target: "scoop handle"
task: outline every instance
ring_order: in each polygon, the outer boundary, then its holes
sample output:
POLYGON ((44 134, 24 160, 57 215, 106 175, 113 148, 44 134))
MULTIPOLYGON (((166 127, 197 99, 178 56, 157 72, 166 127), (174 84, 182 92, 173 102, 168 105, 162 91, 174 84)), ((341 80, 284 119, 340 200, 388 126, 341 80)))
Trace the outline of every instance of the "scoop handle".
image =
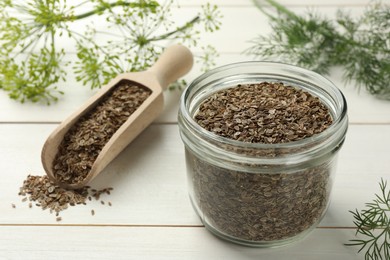
POLYGON ((175 81, 179 78, 184 75, 192 68, 193 62, 193 56, 190 50, 186 47, 182 45, 173 45, 167 48, 166 48, 154 65, 147 70, 151 72, 156 76, 159 83, 163 90, 167 88, 169 84, 175 81))

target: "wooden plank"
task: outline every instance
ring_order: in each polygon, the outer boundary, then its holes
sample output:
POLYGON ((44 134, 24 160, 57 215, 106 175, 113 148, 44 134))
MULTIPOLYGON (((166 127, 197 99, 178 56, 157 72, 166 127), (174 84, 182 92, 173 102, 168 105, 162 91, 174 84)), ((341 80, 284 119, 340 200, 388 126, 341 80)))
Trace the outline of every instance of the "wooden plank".
MULTIPOLYGON (((50 106, 39 104, 30 104, 32 103, 21 104, 9 99, 5 92, 0 91, 0 122, 52 122, 57 123, 63 120, 85 102, 94 92, 76 82, 72 79, 61 88, 66 93, 59 102, 50 106)), ((353 83, 347 84, 343 82, 341 70, 335 70, 329 75, 324 75, 328 78, 338 87, 339 87, 346 97, 348 105, 348 113, 350 122, 354 124, 370 123, 379 124, 390 124, 390 102, 388 101, 379 99, 369 94, 363 89, 359 92, 353 83)), ((161 116, 156 119, 155 123, 176 123, 181 91, 175 90, 164 92, 165 106, 161 116)), ((216 59, 217 67, 231 63, 246 61, 252 61, 254 58, 238 54, 225 54, 216 59)), ((192 71, 184 78, 189 83, 202 74, 199 64, 196 64, 192 71)))
MULTIPOLYGON (((187 193, 187 180, 183 146, 178 131, 177 125, 152 125, 118 156, 90 185, 99 188, 110 186, 115 188, 111 195, 102 198, 107 204, 102 205, 97 201, 68 209, 61 214, 64 224, 85 224, 186 225, 202 225, 190 205, 187 193), (90 215, 93 208, 96 212, 95 216, 90 215), (108 201, 112 203, 112 207, 107 206, 108 201)), ((352 227, 352 215, 347 211, 363 207, 365 202, 370 202, 374 197, 374 193, 379 191, 378 183, 381 177, 389 178, 390 163, 388 159, 390 152, 390 125, 351 125, 347 137, 345 144, 341 150, 334 182, 331 205, 327 214, 321 223, 321 227, 352 227)), ((56 224, 55 216, 37 207, 29 208, 17 194, 22 183, 28 174, 39 175, 44 174, 40 161, 40 152, 44 141, 55 125, 15 124, 0 124, 0 154, 2 161, 0 172, 4 177, 0 185, 0 224, 21 224, 25 223, 36 224, 56 224), (13 202, 17 208, 10 207, 13 202)))
MULTIPOLYGON (((107 203, 102 206, 99 201, 90 203, 86 206, 72 207, 61 214, 64 223, 109 223, 114 216, 114 223, 153 223, 157 224, 176 223, 179 216, 179 224, 186 223, 200 223, 193 211, 188 200, 185 169, 183 153, 176 126, 154 126, 149 128, 112 163, 92 184, 96 189, 110 186, 115 187, 110 196, 101 198, 107 203), (92 208, 96 212, 95 216, 90 216, 92 208), (112 208, 107 205, 108 201, 112 202, 112 208)), ((0 223, 55 223, 55 216, 46 211, 42 212, 38 207, 30 209, 27 204, 21 202, 21 198, 17 194, 22 183, 28 174, 43 175, 44 171, 40 162, 40 152, 44 141, 55 126, 51 125, 0 125, 0 142, 1 146, 0 155, 5 162, 0 166, 0 171, 10 178, 0 184, 5 189, 1 191, 0 202, 0 210, 4 210, 4 214, 0 214, 0 223), (16 204, 16 210, 11 207, 12 203, 16 204)))
MULTIPOLYGON (((218 9, 218 20, 220 23, 220 30, 211 33, 204 30, 203 23, 195 24, 196 31, 200 31, 199 40, 197 46, 191 46, 195 51, 200 51, 203 46, 213 45, 219 53, 240 53, 250 46, 249 41, 259 35, 267 35, 271 30, 269 24, 270 20, 267 16, 252 4, 240 5, 220 5, 218 9)), ((133 32, 125 29, 121 30, 107 22, 105 13, 104 15, 90 17, 72 22, 68 24, 70 30, 79 33, 84 33, 91 24, 96 31, 106 33, 97 33, 94 39, 98 43, 102 44, 114 39, 119 41, 133 32), (118 35, 120 38, 113 36, 118 35)), ((320 14, 325 17, 334 18, 338 10, 342 9, 348 12, 352 16, 359 16, 366 8, 365 4, 349 5, 345 6, 341 1, 341 5, 322 5, 318 6, 306 3, 291 6, 286 5, 291 11, 301 15, 306 15, 314 12, 320 14)), ((197 16, 203 16, 203 7, 200 5, 181 6, 171 5, 169 20, 173 22, 171 27, 174 28, 182 26, 197 16)), ((76 53, 75 41, 65 35, 56 41, 56 49, 63 48, 66 53, 76 53)), ((162 26, 146 32, 149 38, 153 36, 159 36, 171 31, 162 26)), ((277 15, 274 9, 269 7, 265 7, 265 12, 277 15)), ((159 46, 167 44, 166 42, 153 42, 159 46)), ((236 3, 244 3, 237 0, 236 3)), ((36 50, 41 46, 38 44, 36 50)), ((137 32, 137 27, 133 29, 137 32)))
MULTIPOLYGON (((372 1, 368 0, 340 0, 342 1, 332 0, 325 1, 319 0, 313 0, 309 1, 299 0, 277 0, 277 2, 285 6, 291 7, 298 6, 320 6, 318 7, 327 6, 360 6, 369 4, 372 1)), ((181 0, 177 2, 182 6, 195 6, 204 5, 208 3, 215 5, 222 6, 234 6, 232 7, 241 6, 253 6, 253 0, 181 0)), ((255 0, 266 5, 265 1, 261 0, 255 0)))
POLYGON ((124 227, 120 228, 114 227, 103 227, 35 226, 0 226, 0 259, 115 259, 181 259, 216 259, 232 260, 240 259, 244 260, 257 259, 302 260, 330 259, 339 260, 351 260, 364 259, 362 254, 356 254, 356 248, 344 246, 346 242, 354 236, 354 231, 346 229, 317 229, 303 240, 285 247, 264 249, 244 247, 220 240, 202 228, 194 227, 124 227))
MULTIPOLYGON (((277 0, 277 2, 286 6, 305 6, 309 5, 318 6, 342 6, 347 5, 349 6, 364 5, 368 4, 372 1, 368 0, 329 0, 325 2, 320 0, 311 0, 310 2, 302 0, 277 0)), ((212 5, 225 6, 231 6, 235 7, 240 6, 253 6, 253 0, 175 0, 173 3, 174 7, 178 5, 184 7, 198 7, 204 5, 208 3, 212 5)), ((78 0, 67 0, 67 5, 76 5, 80 3, 78 0)), ((82 8, 86 10, 94 6, 90 5, 91 6, 84 5, 82 8)), ((162 4, 166 1, 163 0, 158 0, 159 3, 162 4)), ((260 0, 256 1, 263 3, 265 1, 260 0)))

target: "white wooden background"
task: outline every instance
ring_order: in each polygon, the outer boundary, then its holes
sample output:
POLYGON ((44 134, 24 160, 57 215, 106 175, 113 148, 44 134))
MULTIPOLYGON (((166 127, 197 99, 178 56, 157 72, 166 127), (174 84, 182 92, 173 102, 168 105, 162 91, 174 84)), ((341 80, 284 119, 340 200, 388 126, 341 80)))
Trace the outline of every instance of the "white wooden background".
MULTIPOLYGON (((243 247, 220 240, 206 231, 192 209, 188 197, 183 148, 179 135, 176 117, 180 92, 165 92, 166 104, 164 113, 123 152, 106 169, 91 185, 95 187, 114 187, 112 194, 103 199, 112 203, 112 207, 102 205, 98 202, 72 208, 62 212, 62 221, 57 223, 55 216, 37 207, 29 208, 18 195, 19 188, 28 174, 43 175, 44 171, 40 162, 40 151, 45 140, 58 123, 84 102, 93 92, 70 79, 62 86, 66 94, 58 103, 50 106, 33 104, 20 104, 10 100, 4 92, 0 92, 0 259, 203 259, 301 259, 331 259, 336 260, 363 259, 363 254, 357 254, 357 248, 344 246, 347 241, 354 238, 353 218, 348 211, 361 208, 374 197, 374 193, 379 191, 378 183, 382 177, 390 181, 390 101, 379 100, 362 91, 358 93, 353 84, 346 85, 341 81, 341 72, 335 71, 329 76, 343 91, 348 101, 350 125, 345 144, 340 153, 330 209, 317 229, 304 240, 285 247, 274 249, 260 249, 243 247), (95 216, 90 215, 91 208, 95 210, 95 216), (17 208, 11 207, 13 202, 17 208)), ((253 59, 241 53, 251 45, 247 42, 259 34, 270 32, 266 17, 255 8, 250 0, 211 0, 207 2, 218 5, 223 16, 221 30, 211 34, 202 34, 202 42, 214 46, 220 54, 217 65, 253 59)), ((304 13, 309 6, 328 16, 333 16, 338 8, 346 8, 356 16, 363 11, 369 0, 279 0, 294 12, 304 13)), ((180 0, 181 9, 174 8, 173 15, 183 21, 196 14, 207 0, 180 0)), ((200 74, 199 64, 184 78, 189 82, 200 74)))

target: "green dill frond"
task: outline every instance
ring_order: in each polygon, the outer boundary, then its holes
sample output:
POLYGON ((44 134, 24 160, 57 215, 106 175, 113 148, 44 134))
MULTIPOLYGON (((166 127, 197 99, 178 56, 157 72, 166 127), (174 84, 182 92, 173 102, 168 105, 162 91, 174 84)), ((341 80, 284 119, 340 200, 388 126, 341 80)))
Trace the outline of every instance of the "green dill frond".
POLYGON ((356 234, 357 239, 352 239, 345 245, 352 246, 360 246, 359 252, 365 251, 365 259, 370 260, 374 259, 385 260, 390 259, 390 189, 387 189, 387 182, 382 179, 379 185, 381 191, 379 194, 375 194, 375 199, 371 202, 366 204, 366 208, 360 211, 356 210, 351 212, 354 218, 354 223, 357 227, 356 234))
POLYGON ((330 68, 337 66, 342 67, 344 71, 344 81, 352 82, 359 88, 364 88, 370 93, 380 98, 390 99, 390 56, 390 7, 388 3, 374 2, 367 8, 361 17, 353 18, 346 12, 338 10, 336 20, 331 20, 312 11, 302 16, 298 16, 273 0, 266 0, 275 10, 276 15, 266 11, 258 1, 254 0, 255 3, 263 13, 269 17, 272 33, 266 36, 261 35, 249 42, 253 45, 244 52, 259 58, 294 64, 310 69, 322 74, 327 74, 330 68))
MULTIPOLYGON (((63 93, 56 88, 59 83, 66 80, 66 68, 72 68, 77 81, 92 88, 99 88, 120 73, 144 70, 152 65, 163 50, 165 45, 170 42, 178 42, 191 46, 196 46, 200 39, 198 26, 203 25, 207 31, 212 32, 219 29, 221 16, 216 6, 206 5, 201 12, 185 23, 178 25, 171 19, 171 7, 174 0, 168 0, 161 4, 153 0, 117 1, 95 0, 83 1, 76 5, 68 5, 66 0, 49 0, 45 1, 33 0, 21 1, 2 0, 0 4, 0 88, 8 93, 10 98, 23 102, 29 101, 50 103, 57 100, 59 95, 63 93), (103 29, 97 30, 92 22, 84 27, 70 26, 70 24, 92 16, 104 21, 103 29), (71 44, 76 54, 77 59, 70 62, 64 62, 65 51, 60 46, 59 42, 65 40, 71 44), (84 12, 79 12, 85 6, 89 6, 92 10, 84 12)), ((210 55, 205 66, 209 66, 212 55, 210 55)))

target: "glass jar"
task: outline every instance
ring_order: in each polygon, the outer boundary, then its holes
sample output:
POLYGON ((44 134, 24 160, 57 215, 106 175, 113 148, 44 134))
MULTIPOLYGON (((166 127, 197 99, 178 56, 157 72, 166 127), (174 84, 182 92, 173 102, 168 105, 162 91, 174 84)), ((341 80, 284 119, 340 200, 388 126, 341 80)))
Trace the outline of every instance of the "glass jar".
POLYGON ((190 199, 193 207, 207 229, 221 238, 240 244, 261 247, 270 247, 283 245, 302 238, 318 225, 327 210, 334 177, 337 153, 344 141, 348 126, 347 105, 344 96, 334 84, 317 73, 291 65, 269 62, 244 62, 228 65, 212 70, 195 79, 182 93, 178 121, 181 137, 185 147, 185 152, 190 199), (333 120, 332 124, 323 132, 301 140, 278 144, 248 143, 222 137, 206 130, 196 123, 194 117, 201 103, 215 92, 242 84, 266 82, 279 82, 302 89, 319 98, 328 108, 333 120))

